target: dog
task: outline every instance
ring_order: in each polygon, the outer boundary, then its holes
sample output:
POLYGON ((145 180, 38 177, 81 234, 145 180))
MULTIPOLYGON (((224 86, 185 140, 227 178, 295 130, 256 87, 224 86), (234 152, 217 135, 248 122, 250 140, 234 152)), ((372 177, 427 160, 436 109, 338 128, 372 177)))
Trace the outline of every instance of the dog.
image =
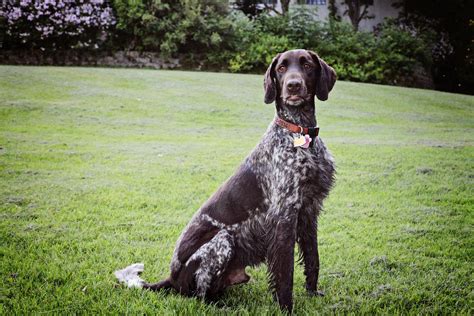
POLYGON ((336 72, 314 52, 298 49, 278 54, 271 62, 264 76, 265 104, 276 103, 276 115, 260 142, 235 172, 200 208, 183 231, 177 242, 171 262, 171 272, 169 278, 154 284, 145 283, 139 276, 144 264, 136 264, 115 272, 116 277, 130 287, 140 287, 151 290, 172 289, 184 295, 211 298, 216 296, 229 286, 248 282, 250 278, 245 271, 246 266, 255 266, 265 262, 268 266, 269 279, 273 295, 281 309, 291 313, 293 304, 292 300, 295 244, 299 244, 306 282, 306 289, 310 295, 322 295, 318 290, 319 260, 317 237, 317 219, 325 199, 334 183, 335 167, 333 158, 318 134, 315 106, 315 97, 322 101, 326 100, 336 81, 336 72))

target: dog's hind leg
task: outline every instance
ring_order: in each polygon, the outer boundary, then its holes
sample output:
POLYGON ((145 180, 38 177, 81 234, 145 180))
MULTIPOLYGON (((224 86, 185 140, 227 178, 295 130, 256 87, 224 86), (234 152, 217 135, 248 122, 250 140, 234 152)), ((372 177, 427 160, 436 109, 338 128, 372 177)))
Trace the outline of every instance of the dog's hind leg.
POLYGON ((155 291, 173 288, 182 294, 191 296, 194 295, 203 298, 209 293, 214 293, 224 288, 222 279, 226 274, 226 269, 234 254, 234 238, 232 234, 225 229, 222 229, 210 240, 198 248, 189 258, 176 275, 154 284, 149 284, 140 278, 139 274, 143 271, 144 265, 140 263, 131 265, 121 270, 116 271, 115 274, 119 281, 124 283, 129 287, 135 287, 147 289, 155 291))
MULTIPOLYGON (((199 297, 204 298, 210 291, 215 292, 214 285, 220 284, 219 280, 223 277, 225 271, 234 253, 234 237, 226 229, 222 229, 209 241, 200 247, 189 259, 186 263, 181 275, 189 277, 193 277, 193 294, 199 297)), ((187 288, 190 280, 178 279, 174 287, 180 287, 183 285, 187 288)))
POLYGON ((160 281, 156 283, 152 284, 145 283, 143 286, 144 289, 147 289, 152 291, 156 291, 169 289, 173 288, 171 281, 170 281, 168 277, 167 279, 160 281))

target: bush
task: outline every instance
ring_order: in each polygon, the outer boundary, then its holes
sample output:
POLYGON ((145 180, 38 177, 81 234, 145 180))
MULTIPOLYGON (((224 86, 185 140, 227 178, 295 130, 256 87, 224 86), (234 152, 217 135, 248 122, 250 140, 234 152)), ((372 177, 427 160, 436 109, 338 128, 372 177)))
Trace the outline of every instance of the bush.
POLYGON ((312 24, 307 23, 308 11, 298 10, 288 16, 271 16, 263 13, 251 21, 244 14, 233 14, 234 33, 237 38, 235 48, 235 52, 229 63, 229 70, 233 72, 255 72, 265 70, 268 65, 276 54, 286 50, 301 47, 305 47, 311 40, 312 35, 317 28, 311 28, 311 26, 318 26, 316 22, 312 24))
POLYGON ((324 23, 318 22, 315 18, 316 11, 309 8, 296 6, 287 16, 273 16, 263 13, 251 19, 239 11, 230 12, 227 2, 219 0, 112 0, 113 12, 104 0, 97 0, 88 2, 64 0, 47 0, 41 1, 23 0, 19 1, 7 1, 1 13, 5 22, 6 35, 5 42, 12 48, 40 48, 44 49, 97 47, 108 37, 107 46, 113 50, 157 51, 164 57, 180 57, 181 64, 190 68, 227 69, 233 72, 263 72, 276 54, 292 48, 311 49, 320 54, 337 72, 339 79, 356 81, 382 83, 397 83, 401 78, 410 76, 416 67, 422 65, 428 70, 431 64, 431 35, 406 29, 390 19, 381 24, 375 32, 356 32, 350 23, 330 20, 324 23))
POLYGON ((164 56, 171 56, 183 53, 189 57, 197 54, 208 53, 226 46, 231 28, 231 21, 227 19, 228 7, 224 2, 217 0, 180 0, 144 1, 114 0, 113 4, 117 15, 117 27, 118 33, 115 45, 122 48, 143 51, 159 51, 164 56))
POLYGON ((322 56, 336 70, 339 79, 365 82, 386 83, 395 83, 401 78, 411 75, 414 69, 420 65, 429 68, 431 61, 429 57, 430 53, 429 37, 420 37, 398 25, 392 20, 388 20, 380 25, 376 33, 355 31, 350 23, 332 20, 322 24, 314 19, 315 12, 304 9, 293 10, 287 17, 262 15, 250 21, 244 16, 235 15, 233 21, 234 29, 239 44, 229 63, 229 69, 234 72, 250 72, 263 71, 277 53, 294 48, 301 48, 313 50, 322 56))
POLYGON ((323 34, 320 40, 314 48, 325 60, 329 64, 335 69, 339 79, 345 80, 362 81, 366 81, 370 78, 379 77, 380 70, 377 67, 374 58, 373 50, 376 40, 372 34, 364 32, 358 32, 354 30, 351 24, 345 22, 333 21, 329 21, 323 25, 323 34))
POLYGON ((433 44, 434 34, 429 32, 422 34, 418 34, 406 29, 401 25, 398 24, 393 20, 388 19, 379 26, 375 36, 377 37, 376 45, 374 49, 377 66, 383 70, 381 77, 375 82, 389 83, 393 84, 397 82, 400 78, 408 76, 412 74, 415 67, 422 66, 429 70, 432 64, 431 51, 433 44))
POLYGON ((283 23, 287 23, 287 19, 283 17, 270 17, 263 15, 254 20, 250 20, 241 13, 233 16, 235 40, 235 49, 229 62, 229 70, 233 72, 255 72, 265 70, 268 65, 276 54, 286 50, 292 48, 290 40, 285 36, 283 31, 278 29, 284 27, 283 23))
POLYGON ((48 0, 42 1, 23 0, 19 1, 5 1, 0 14, 3 18, 4 22, 5 35, 4 39, 6 48, 39 48, 43 50, 48 50, 90 47, 98 47, 106 38, 104 31, 111 27, 115 22, 111 8, 102 0, 79 3, 73 1, 59 0, 48 0))
POLYGON ((315 49, 330 64, 334 67, 340 79, 355 81, 381 83, 395 83, 402 77, 410 76, 416 67, 421 65, 428 69, 431 62, 430 57, 429 41, 414 34, 397 25, 393 20, 387 20, 379 26, 376 33, 354 31, 350 24, 338 21, 329 21, 324 26, 324 35, 315 49))

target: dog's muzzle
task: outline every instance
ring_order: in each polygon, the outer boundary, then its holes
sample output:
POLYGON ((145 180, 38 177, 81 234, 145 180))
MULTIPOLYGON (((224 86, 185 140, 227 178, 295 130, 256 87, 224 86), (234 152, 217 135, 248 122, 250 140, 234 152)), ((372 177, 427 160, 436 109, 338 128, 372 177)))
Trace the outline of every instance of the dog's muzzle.
POLYGON ((306 88, 302 79, 298 78, 291 78, 286 81, 285 86, 284 92, 283 99, 285 103, 293 106, 297 106, 300 105, 306 101, 306 88))

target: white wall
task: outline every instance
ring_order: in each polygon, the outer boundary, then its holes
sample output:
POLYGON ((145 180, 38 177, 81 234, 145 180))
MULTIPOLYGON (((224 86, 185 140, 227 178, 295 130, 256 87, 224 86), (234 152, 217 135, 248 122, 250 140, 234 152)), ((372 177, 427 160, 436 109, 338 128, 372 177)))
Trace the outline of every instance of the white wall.
POLYGON ((362 20, 359 25, 359 29, 363 30, 372 31, 373 27, 382 22, 385 17, 389 17, 396 18, 398 15, 400 10, 392 7, 392 3, 396 1, 386 0, 374 0, 374 5, 369 7, 369 14, 375 15, 375 19, 362 20))

